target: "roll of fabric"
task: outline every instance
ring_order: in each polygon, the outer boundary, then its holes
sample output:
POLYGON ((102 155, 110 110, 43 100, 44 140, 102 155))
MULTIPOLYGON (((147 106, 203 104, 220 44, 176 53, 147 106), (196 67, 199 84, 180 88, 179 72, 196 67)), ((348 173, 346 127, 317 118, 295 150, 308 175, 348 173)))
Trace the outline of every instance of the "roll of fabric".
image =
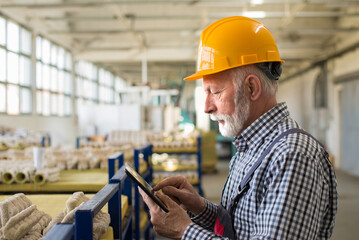
POLYGON ((31 167, 28 167, 26 168, 21 169, 16 173, 15 178, 15 182, 21 184, 23 184, 27 182, 30 182, 33 177, 35 172, 35 168, 31 167))
POLYGON ((26 235, 32 228, 40 220, 44 213, 41 211, 36 210, 36 205, 31 205, 31 206, 25 209, 9 219, 9 220, 6 224, 2 229, 2 233, 5 238, 5 239, 12 240, 17 240, 26 235))
POLYGON ((59 176, 60 170, 56 168, 42 168, 44 169, 37 170, 33 178, 33 182, 36 184, 41 185, 46 183, 47 182, 54 182, 58 180, 59 178, 59 176))
POLYGON ((17 171, 14 169, 10 169, 8 170, 3 172, 2 177, 2 182, 6 184, 11 184, 15 182, 15 178, 16 174, 17 171))
POLYGON ((18 193, 1 202, 0 203, 0 228, 6 224, 9 220, 9 219, 25 209, 31 206, 32 202, 22 193, 18 193))

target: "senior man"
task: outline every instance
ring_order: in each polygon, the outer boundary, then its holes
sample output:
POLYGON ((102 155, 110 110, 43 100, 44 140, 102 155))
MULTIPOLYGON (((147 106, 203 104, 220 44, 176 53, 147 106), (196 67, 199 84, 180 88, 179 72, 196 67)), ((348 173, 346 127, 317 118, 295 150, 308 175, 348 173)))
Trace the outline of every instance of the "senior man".
POLYGON ((252 19, 243 17, 230 17, 219 20, 207 27, 202 33, 198 50, 198 63, 197 72, 184 80, 193 80, 203 78, 203 87, 206 94, 205 112, 209 114, 212 120, 218 121, 220 131, 223 136, 235 136, 233 143, 237 149, 236 155, 230 160, 229 175, 225 184, 220 205, 213 204, 201 197, 184 177, 180 176, 167 178, 154 187, 155 192, 161 189, 163 193, 157 192, 157 196, 167 205, 169 212, 165 214, 143 191, 141 194, 149 208, 154 229, 161 235, 176 239, 329 239, 332 234, 337 207, 337 184, 333 169, 328 159, 328 154, 320 143, 300 128, 290 116, 285 103, 276 103, 277 82, 282 71, 282 64, 276 44, 270 32, 260 23, 252 19))

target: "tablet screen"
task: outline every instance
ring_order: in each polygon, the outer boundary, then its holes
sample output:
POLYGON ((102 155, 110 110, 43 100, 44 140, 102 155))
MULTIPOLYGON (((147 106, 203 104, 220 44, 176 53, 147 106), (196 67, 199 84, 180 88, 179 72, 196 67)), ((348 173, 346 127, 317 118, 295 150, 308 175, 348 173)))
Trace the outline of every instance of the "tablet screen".
POLYGON ((146 192, 146 193, 160 208, 166 212, 168 212, 168 210, 162 201, 158 198, 152 193, 152 188, 133 168, 126 164, 126 168, 125 169, 126 173, 137 185, 141 187, 142 190, 146 192))

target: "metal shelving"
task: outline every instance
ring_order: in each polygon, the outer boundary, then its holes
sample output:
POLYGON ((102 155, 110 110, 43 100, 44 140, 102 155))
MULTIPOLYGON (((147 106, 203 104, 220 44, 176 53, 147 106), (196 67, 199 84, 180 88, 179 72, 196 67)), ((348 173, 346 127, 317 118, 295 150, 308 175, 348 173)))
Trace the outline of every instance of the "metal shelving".
MULTIPOLYGON (((138 240, 142 237, 147 240, 148 239, 154 239, 155 234, 152 228, 152 223, 151 225, 149 211, 147 207, 143 202, 137 187, 134 187, 134 208, 135 206, 134 215, 135 220, 134 223, 134 239, 138 240), (147 213, 148 219, 147 224, 141 230, 140 221, 140 210, 143 205, 147 213)), ((140 154, 143 154, 143 158, 147 165, 147 171, 141 174, 144 179, 150 184, 152 184, 152 180, 153 172, 152 166, 150 158, 152 156, 152 152, 153 146, 149 144, 139 148, 134 149, 134 166, 136 171, 139 172, 140 168, 140 154)))
MULTIPOLYGON (((203 192, 201 183, 202 181, 202 170, 201 163, 202 159, 201 144, 201 137, 200 135, 197 139, 197 148, 193 148, 192 150, 184 149, 183 152, 180 148, 176 149, 161 149, 153 151, 153 153, 166 153, 170 155, 191 155, 196 154, 197 158, 197 162, 198 164, 197 168, 189 167, 180 167, 174 171, 168 171, 170 172, 174 172, 186 170, 197 171, 198 177, 198 181, 192 183, 193 186, 197 188, 200 195, 203 196, 203 192)), ((160 171, 167 171, 165 170, 160 168, 156 168, 160 171)))
MULTIPOLYGON (((93 240, 93 219, 106 203, 108 203, 108 209, 111 219, 110 225, 113 229, 114 235, 114 239, 130 240, 133 238, 132 233, 132 214, 128 214, 125 225, 122 220, 121 195, 122 193, 128 197, 128 208, 131 213, 132 211, 132 183, 125 172, 125 167, 119 164, 121 166, 115 175, 113 166, 112 173, 108 172, 111 176, 109 183, 98 192, 88 201, 75 212, 75 223, 69 224, 56 224, 47 234, 44 238, 44 240, 56 239, 63 240, 83 239, 88 240, 93 240)), ((109 164, 114 166, 115 161, 122 162, 123 164, 123 153, 121 152, 112 155, 109 159, 109 164)))

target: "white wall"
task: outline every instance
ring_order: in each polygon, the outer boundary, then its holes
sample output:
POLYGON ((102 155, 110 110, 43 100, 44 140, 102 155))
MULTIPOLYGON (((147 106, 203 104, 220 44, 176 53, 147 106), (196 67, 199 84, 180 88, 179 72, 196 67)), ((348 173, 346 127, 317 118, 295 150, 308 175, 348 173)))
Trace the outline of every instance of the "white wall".
MULTIPOLYGON (((279 101, 286 101, 292 116, 301 126, 312 134, 317 137, 318 133, 324 132, 324 142, 335 159, 335 166, 336 168, 345 170, 359 176, 359 163, 355 164, 357 161, 354 155, 349 157, 346 154, 346 159, 342 160, 342 151, 345 150, 345 153, 356 151, 355 149, 347 149, 343 148, 342 137, 345 139, 342 132, 343 128, 342 123, 343 105, 342 101, 343 97, 341 94, 343 87, 348 83, 334 83, 334 79, 337 79, 344 75, 359 71, 359 49, 353 49, 353 50, 341 56, 328 61, 327 63, 328 73, 327 91, 328 95, 328 108, 319 110, 314 109, 314 87, 315 81, 320 71, 319 66, 292 79, 279 83, 279 89, 277 97, 279 101), (351 166, 349 170, 346 166, 351 166)), ((339 45, 338 49, 343 49, 349 45, 353 44, 354 39, 344 41, 339 45)), ((352 109, 354 114, 358 109, 352 109)), ((359 34, 356 41, 359 42, 359 34)), ((357 128, 359 123, 356 123, 357 128)))
POLYGON ((108 134, 112 131, 116 130, 127 131, 138 131, 144 129, 144 107, 139 104, 106 105, 102 104, 96 105, 80 105, 78 108, 78 114, 80 134, 84 136, 94 135, 92 134, 104 135, 108 134), (95 131, 91 131, 94 129, 95 127, 95 131))
POLYGON ((33 115, 13 116, 0 115, 0 125, 16 128, 24 128, 30 130, 46 132, 50 134, 52 143, 52 146, 58 146, 58 145, 75 147, 76 139, 78 135, 78 126, 73 117, 45 117, 33 115))
POLYGON ((279 86, 278 90, 277 97, 278 102, 286 102, 288 106, 290 113, 291 117, 297 121, 299 125, 309 132, 313 132, 312 129, 315 124, 313 121, 314 109, 312 108, 314 100, 313 98, 314 84, 316 77, 319 73, 319 69, 314 69, 296 78, 289 81, 283 83, 279 82, 279 86))

